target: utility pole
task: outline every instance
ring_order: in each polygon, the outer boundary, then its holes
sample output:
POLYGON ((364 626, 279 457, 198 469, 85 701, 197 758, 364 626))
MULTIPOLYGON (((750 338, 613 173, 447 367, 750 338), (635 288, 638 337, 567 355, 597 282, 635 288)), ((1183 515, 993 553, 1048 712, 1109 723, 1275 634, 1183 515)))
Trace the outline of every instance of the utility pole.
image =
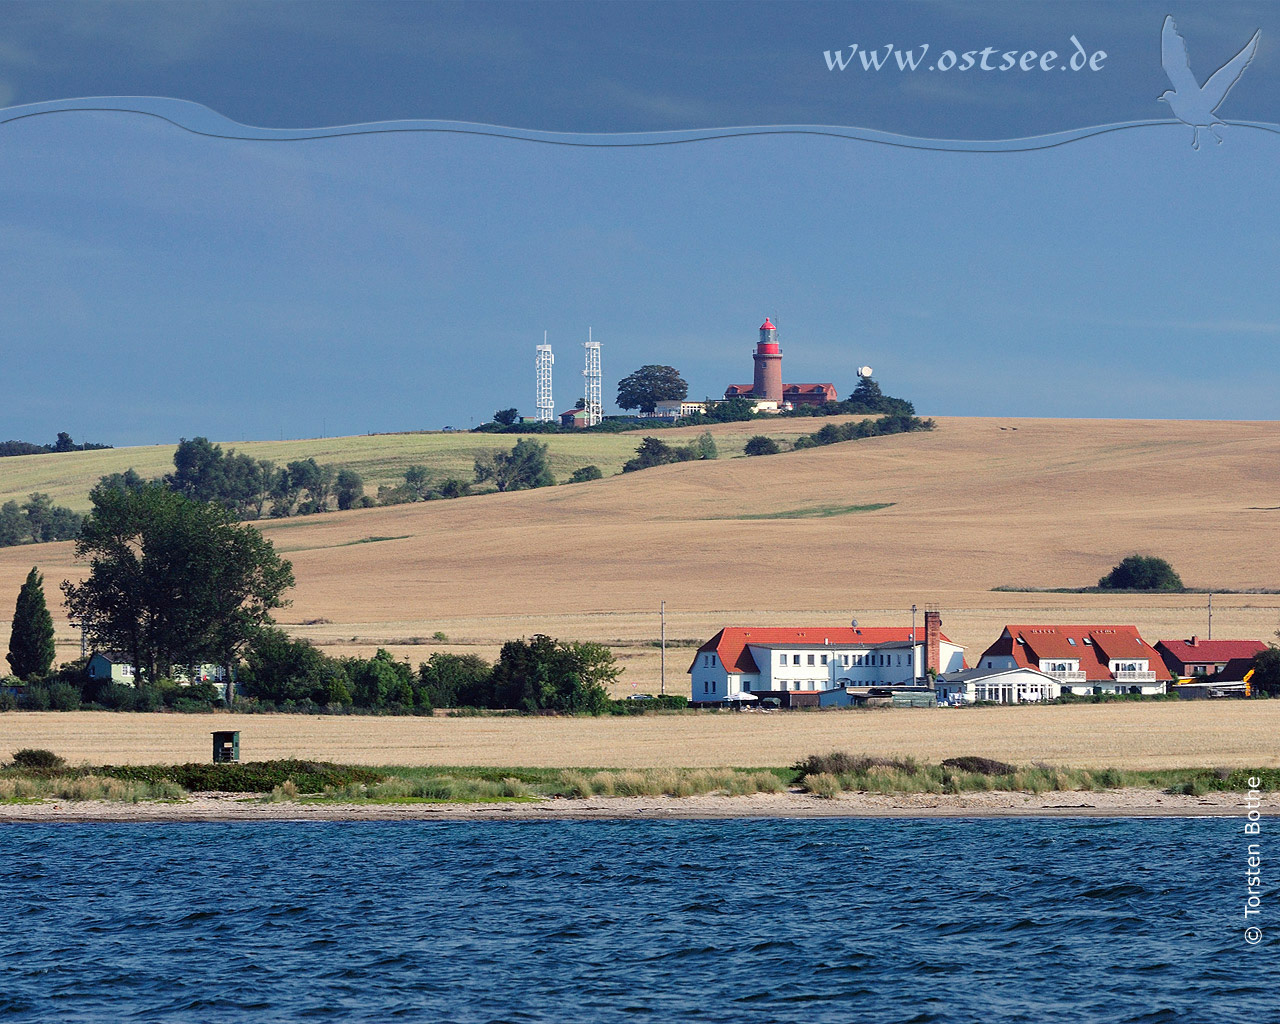
POLYGON ((1212 641, 1212 624, 1213 614, 1212 599, 1213 595, 1210 593, 1208 600, 1208 639, 1212 641))
POLYGON ((665 696, 665 600, 660 602, 660 614, 661 620, 660 647, 661 651, 660 660, 660 694, 665 696))

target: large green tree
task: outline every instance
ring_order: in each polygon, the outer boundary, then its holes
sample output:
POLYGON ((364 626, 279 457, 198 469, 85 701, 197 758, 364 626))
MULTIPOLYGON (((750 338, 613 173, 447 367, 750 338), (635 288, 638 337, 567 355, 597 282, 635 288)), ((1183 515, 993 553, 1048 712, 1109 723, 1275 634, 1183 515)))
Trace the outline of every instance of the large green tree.
POLYGON ((621 380, 618 385, 617 405, 624 409, 638 409, 644 413, 653 413, 658 401, 684 400, 688 393, 688 386, 676 369, 665 365, 650 364, 641 367, 621 380))
POLYGON ((1272 647, 1255 655, 1253 663, 1254 674, 1251 680, 1252 691, 1255 696, 1265 694, 1271 697, 1280 696, 1280 649, 1272 647))
POLYGON ((548 464, 548 445, 528 438, 523 438, 508 452, 499 451, 485 454, 475 460, 475 481, 481 483, 492 480, 499 491, 510 491, 535 488, 554 485, 555 481, 548 464))
POLYGON ((1123 589, 1165 591, 1179 591, 1185 588, 1180 576, 1164 558, 1133 554, 1127 556, 1106 575, 1099 580, 1098 586, 1103 589, 1123 589))
POLYGON ((571 713, 601 713, 608 702, 607 686, 618 678, 621 672, 608 648, 598 643, 561 642, 540 633, 528 641, 516 640, 504 644, 492 675, 492 706, 532 711, 547 710, 571 713))
POLYGON ((43 591, 43 578, 34 566, 19 592, 17 599, 7 660, 14 675, 21 679, 45 675, 52 666, 55 654, 54 629, 43 591))
POLYGON ((238 524, 233 514, 219 504, 194 501, 157 483, 132 491, 97 488, 91 496, 94 505, 76 543, 76 556, 90 562, 89 576, 81 583, 63 582, 64 600, 73 620, 81 624, 93 645, 129 653, 139 677, 153 680, 179 666, 233 662, 257 630, 272 622, 270 611, 284 605, 283 594, 294 582, 292 567, 255 528, 238 524))

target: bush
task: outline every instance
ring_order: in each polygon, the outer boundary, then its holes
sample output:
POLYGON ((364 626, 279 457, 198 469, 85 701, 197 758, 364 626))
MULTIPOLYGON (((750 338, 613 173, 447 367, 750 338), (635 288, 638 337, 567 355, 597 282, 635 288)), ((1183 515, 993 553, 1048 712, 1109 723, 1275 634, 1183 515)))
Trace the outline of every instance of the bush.
POLYGON ((1098 582, 1099 589, 1125 589, 1155 591, 1182 591, 1184 587, 1181 578, 1167 561, 1158 557, 1133 554, 1126 557, 1098 582))
POLYGON ((191 792, 211 792, 269 793, 291 781, 297 792, 311 794, 323 792, 325 788, 378 783, 386 776, 369 768, 289 759, 261 762, 205 764, 194 763, 166 766, 109 766, 92 769, 96 775, 139 782, 173 782, 191 792))
POLYGON ((956 768, 961 771, 989 776, 994 775, 1004 776, 1014 774, 1017 770, 1015 766, 989 758, 969 755, 945 759, 940 763, 944 766, 956 768))
POLYGON ((811 755, 792 766, 802 780, 810 776, 822 774, 841 775, 864 774, 873 768, 890 768, 912 776, 918 772, 919 766, 912 758, 888 758, 863 755, 854 755, 838 751, 823 755, 811 755))
POLYGON ((600 469, 594 465, 589 465, 573 471, 568 479, 568 483, 576 483, 587 482, 601 479, 603 475, 600 469))
POLYGON ((749 439, 744 447, 744 453, 748 456, 757 456, 778 454, 781 450, 777 442, 773 439, 764 435, 755 435, 749 439))
POLYGON ((26 769, 45 770, 59 769, 65 765, 65 760, 50 750, 39 748, 24 748, 14 753, 12 763, 14 767, 26 769))

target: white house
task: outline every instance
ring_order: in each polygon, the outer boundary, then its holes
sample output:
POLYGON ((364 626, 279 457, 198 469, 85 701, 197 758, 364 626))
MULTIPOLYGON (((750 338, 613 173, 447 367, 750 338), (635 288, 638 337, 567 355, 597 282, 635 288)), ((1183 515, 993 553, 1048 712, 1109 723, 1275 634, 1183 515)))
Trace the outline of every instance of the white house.
MULTIPOLYGON (((116 683, 133 686, 137 683, 131 655, 115 651, 97 651, 90 657, 86 670, 88 677, 95 680, 110 680, 116 683)), ((226 667, 210 664, 201 664, 192 674, 176 666, 172 670, 172 679, 178 683, 206 682, 213 684, 221 693, 225 694, 228 673, 226 667)))
POLYGON ((1160 654, 1145 642, 1133 625, 1006 625, 999 639, 980 656, 975 667, 984 669, 1003 668, 1035 668, 1059 681, 1062 693, 1091 694, 1108 693, 1163 694, 1171 676, 1160 654))
POLYGON ((1052 675, 1031 667, 997 668, 978 667, 939 675, 935 687, 938 703, 953 704, 969 704, 982 701, 1012 704, 1057 699, 1061 694, 1062 684, 1052 675))
POLYGON ((963 647, 949 641, 940 631, 941 617, 929 610, 923 627, 913 632, 911 627, 806 627, 802 628, 726 627, 700 647, 689 669, 691 677, 691 701, 696 704, 721 704, 777 695, 785 705, 820 704, 817 693, 854 686, 928 685, 930 667, 940 673, 958 671, 964 667, 963 647))

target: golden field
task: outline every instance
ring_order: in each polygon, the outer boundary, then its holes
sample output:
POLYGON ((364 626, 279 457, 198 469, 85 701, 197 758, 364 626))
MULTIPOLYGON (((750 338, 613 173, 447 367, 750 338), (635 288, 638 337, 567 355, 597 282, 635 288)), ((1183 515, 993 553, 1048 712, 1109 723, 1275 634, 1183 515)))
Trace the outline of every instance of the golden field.
POLYGON ((52 749, 74 764, 175 763, 209 760, 212 729, 240 729, 243 760, 294 757, 373 765, 458 765, 639 768, 787 766, 809 754, 840 750, 881 755, 909 754, 930 763, 961 754, 981 754, 1024 765, 1038 762, 1088 768, 1152 769, 1199 766, 1270 767, 1280 764, 1274 738, 1280 728, 1280 701, 1219 701, 1143 704, 769 713, 734 712, 589 718, 316 717, 285 715, 70 713, 8 713, 0 715, 0 759, 25 746, 52 749))
MULTIPOLYGON (((417 662, 436 650, 470 651, 492 659, 503 639, 535 633, 612 643, 627 671, 617 691, 657 692, 659 601, 667 601, 667 638, 701 641, 725 624, 907 624, 911 604, 940 606, 947 634, 976 657, 1009 621, 1134 622, 1150 641, 1206 632, 1205 595, 1155 596, 992 592, 994 585, 1066 587, 1092 584, 1124 555, 1136 551, 1168 557, 1190 587, 1280 588, 1280 424, 1268 422, 1129 421, 941 418, 935 432, 877 438, 769 457, 680 464, 585 484, 261 523, 262 530, 293 563, 298 585, 278 619, 293 633, 311 638, 333 653, 370 652, 380 644, 417 662), (879 511, 845 511, 883 502, 879 511)), ((1271 638, 1280 623, 1280 595, 1232 594, 1214 597, 1214 636, 1271 638)), ((58 581, 82 573, 67 543, 0 550, 0 595, 15 594, 30 565, 39 564, 55 607, 58 581)), ((759 430, 778 436, 815 429, 823 420, 714 426, 723 455, 759 430)), ((667 687, 686 693, 690 647, 667 650, 667 687)), ((8 492, 11 467, 53 459, 70 469, 78 455, 13 458, 0 462, 0 491, 8 492)), ((62 659, 77 654, 76 640, 56 607, 62 659)), ((459 435, 397 435, 386 443, 438 438, 457 445, 459 435)), ((634 447, 636 434, 578 439, 634 447)), ((670 441, 702 432, 691 428, 662 434, 670 441)), ((91 455, 127 459, 129 449, 91 455)))

